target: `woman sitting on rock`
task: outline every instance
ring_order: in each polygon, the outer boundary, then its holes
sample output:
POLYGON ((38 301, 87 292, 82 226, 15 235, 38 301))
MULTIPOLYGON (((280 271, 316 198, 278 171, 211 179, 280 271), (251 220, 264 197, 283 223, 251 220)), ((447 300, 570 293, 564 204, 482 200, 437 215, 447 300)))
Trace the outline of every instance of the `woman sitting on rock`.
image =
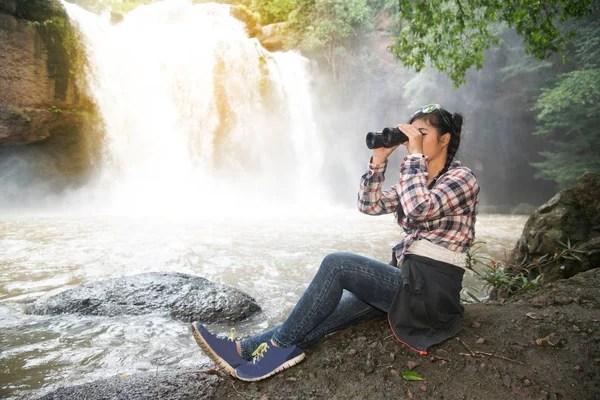
POLYGON ((388 156, 398 147, 374 149, 358 194, 358 208, 363 214, 380 215, 394 212, 406 235, 393 249, 392 262, 388 264, 352 253, 334 253, 325 257, 312 281, 284 323, 262 334, 240 341, 234 341, 235 329, 230 337, 212 334, 199 322, 192 323, 194 336, 202 349, 222 370, 244 381, 259 381, 298 363, 306 356, 302 349, 316 343, 328 334, 372 318, 387 315, 392 332, 399 341, 421 354, 426 354, 427 348, 456 335, 461 328, 461 316, 464 310, 459 300, 467 252, 473 240, 478 201, 479 185, 472 171, 454 159, 459 146, 463 117, 459 114, 452 114, 436 104, 418 108, 408 123, 397 126, 409 138, 404 144, 410 154, 401 162, 399 181, 388 190, 382 191, 388 156))

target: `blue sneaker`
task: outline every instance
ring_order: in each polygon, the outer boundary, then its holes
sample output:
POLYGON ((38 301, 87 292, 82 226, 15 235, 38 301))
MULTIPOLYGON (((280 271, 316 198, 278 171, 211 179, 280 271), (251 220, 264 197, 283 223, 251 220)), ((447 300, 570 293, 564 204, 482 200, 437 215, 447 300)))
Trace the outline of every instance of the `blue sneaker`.
POLYGON ((235 368, 247 362, 247 361, 240 356, 237 351, 235 339, 235 328, 232 328, 229 336, 217 336, 208 331, 200 322, 195 322, 191 324, 193 333, 195 339, 205 354, 215 362, 218 367, 227 373, 235 377, 235 368))
POLYGON ((275 346, 270 346, 266 343, 262 343, 253 353, 253 361, 245 363, 235 369, 236 377, 245 381, 258 381, 269 377, 281 371, 297 364, 304 359, 305 355, 297 346, 282 348, 275 346))

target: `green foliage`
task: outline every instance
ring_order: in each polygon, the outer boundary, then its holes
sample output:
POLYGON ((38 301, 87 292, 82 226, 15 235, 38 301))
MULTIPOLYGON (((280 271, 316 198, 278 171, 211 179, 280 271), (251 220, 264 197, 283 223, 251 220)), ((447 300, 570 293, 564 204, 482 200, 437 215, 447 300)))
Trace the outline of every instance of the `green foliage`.
POLYGON ((259 21, 261 25, 265 25, 273 23, 286 21, 289 15, 294 9, 296 1, 292 0, 251 0, 250 9, 257 10, 260 15, 259 21))
POLYGON ((563 52, 574 31, 561 32, 559 24, 571 18, 581 18, 590 12, 593 0, 558 0, 548 1, 526 0, 518 2, 471 0, 436 0, 424 1, 400 0, 400 12, 398 16, 402 22, 402 28, 390 49, 404 65, 420 71, 430 62, 432 66, 448 75, 456 88, 466 82, 465 74, 473 66, 478 70, 483 69, 484 51, 499 43, 499 36, 492 31, 494 24, 503 23, 516 30, 525 42, 525 51, 539 59, 543 59, 552 54, 563 52))
POLYGON ((133 1, 125 1, 121 2, 112 2, 111 5, 111 9, 115 11, 120 11, 118 12, 126 13, 131 11, 136 8, 140 5, 145 3, 141 3, 133 1))
POLYGON ((49 111, 56 114, 62 113, 62 110, 55 105, 52 105, 52 106, 48 108, 48 112, 49 111))
MULTIPOLYGON (((477 276, 486 282, 484 289, 491 288, 490 298, 507 298, 515 293, 537 288, 543 281, 543 275, 539 264, 531 264, 529 269, 521 269, 517 271, 505 268, 506 260, 502 263, 496 261, 488 257, 480 255, 484 242, 475 242, 467 254, 467 268, 474 272, 477 276), (531 268, 537 268, 538 274, 531 272, 531 268)), ((468 292, 469 296, 474 300, 479 301, 475 296, 468 292)))
MULTIPOLYGON (((16 0, 16 17, 33 22, 41 23, 56 17, 66 18, 67 16, 64 10, 58 0, 16 0)), ((31 25, 38 26, 39 24, 33 24, 31 25)))
POLYGON ((367 0, 294 0, 295 4, 294 10, 289 14, 288 21, 289 40, 288 47, 295 47, 316 58, 323 58, 330 69, 334 81, 344 85, 350 69, 354 69, 361 61, 354 48, 361 35, 365 34, 371 26, 373 11, 369 6, 367 0))
POLYGON ((600 172, 600 128, 600 116, 597 112, 600 108, 600 23, 596 18, 590 17, 585 24, 581 24, 574 40, 574 49, 572 55, 574 70, 558 75, 554 85, 543 90, 536 103, 534 109, 537 113, 538 124, 534 133, 552 145, 550 150, 539 152, 546 160, 531 164, 539 170, 538 177, 554 180, 563 188, 569 186, 586 171, 600 172))
POLYGON ((521 265, 515 266, 515 270, 531 270, 534 268, 539 271, 544 267, 556 263, 562 263, 566 260, 574 260, 580 262, 582 262, 581 254, 585 254, 585 251, 581 250, 579 246, 571 243, 570 239, 567 239, 567 243, 564 243, 558 240, 558 244, 562 247, 557 247, 557 250, 553 254, 547 253, 530 261, 530 264, 526 265, 521 265))
POLYGON ((24 23, 28 26, 38 27, 43 26, 47 26, 51 24, 53 24, 61 28, 65 28, 66 24, 66 19, 62 17, 54 16, 53 18, 47 19, 43 21, 27 21, 24 23))
MULTIPOLYGON (((17 0, 16 6, 16 16, 24 20, 25 24, 35 28, 45 45, 48 52, 47 65, 48 73, 55 79, 55 96, 61 100, 65 100, 74 78, 83 77, 83 70, 87 60, 86 55, 77 30, 71 23, 65 10, 58 0, 17 0)), ((77 85, 73 87, 77 92, 77 85)))
MULTIPOLYGON (((475 242, 467 254, 467 268, 474 272, 475 274, 486 282, 484 288, 491 288, 490 297, 495 298, 501 297, 506 298, 516 293, 538 288, 543 282, 544 276, 542 269, 551 264, 564 262, 564 260, 574 260, 581 261, 580 255, 584 253, 577 245, 573 245, 569 239, 566 243, 558 242, 556 249, 552 254, 548 253, 534 259, 529 260, 527 264, 521 265, 510 265, 510 269, 505 267, 508 265, 507 256, 502 262, 498 262, 488 257, 481 255, 482 248, 485 242, 475 242)), ((480 300, 469 292, 466 293, 477 302, 480 300)))
POLYGON ((10 105, 6 109, 11 117, 17 117, 24 121, 24 122, 29 123, 32 121, 31 117, 21 108, 16 106, 10 105))
POLYGON ((119 12, 126 13, 131 11, 141 5, 149 4, 153 2, 153 0, 123 0, 125 1, 117 0, 65 0, 75 4, 76 4, 85 9, 89 10, 93 12, 100 12, 105 11, 111 9, 119 12))

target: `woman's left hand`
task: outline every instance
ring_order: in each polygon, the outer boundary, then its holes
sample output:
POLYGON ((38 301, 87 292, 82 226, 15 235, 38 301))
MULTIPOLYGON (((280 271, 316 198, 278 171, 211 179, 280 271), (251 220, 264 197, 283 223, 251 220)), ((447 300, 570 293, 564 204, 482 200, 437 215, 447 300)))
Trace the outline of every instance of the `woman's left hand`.
POLYGON ((415 126, 408 124, 400 124, 396 127, 408 137, 409 141, 401 144, 406 146, 410 154, 418 153, 423 154, 423 136, 419 130, 415 126))

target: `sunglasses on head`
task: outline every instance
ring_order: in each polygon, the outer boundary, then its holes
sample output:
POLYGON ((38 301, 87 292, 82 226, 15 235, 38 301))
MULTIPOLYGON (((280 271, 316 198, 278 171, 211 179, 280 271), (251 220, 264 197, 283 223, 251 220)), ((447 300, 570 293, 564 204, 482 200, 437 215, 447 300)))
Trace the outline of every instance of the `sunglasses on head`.
POLYGON ((441 105, 437 104, 431 104, 424 106, 420 107, 411 115, 411 119, 416 115, 420 113, 427 114, 428 114, 436 110, 440 110, 440 114, 444 121, 449 127, 453 126, 451 122, 449 121, 445 115, 445 113, 441 112, 442 108, 441 105))

